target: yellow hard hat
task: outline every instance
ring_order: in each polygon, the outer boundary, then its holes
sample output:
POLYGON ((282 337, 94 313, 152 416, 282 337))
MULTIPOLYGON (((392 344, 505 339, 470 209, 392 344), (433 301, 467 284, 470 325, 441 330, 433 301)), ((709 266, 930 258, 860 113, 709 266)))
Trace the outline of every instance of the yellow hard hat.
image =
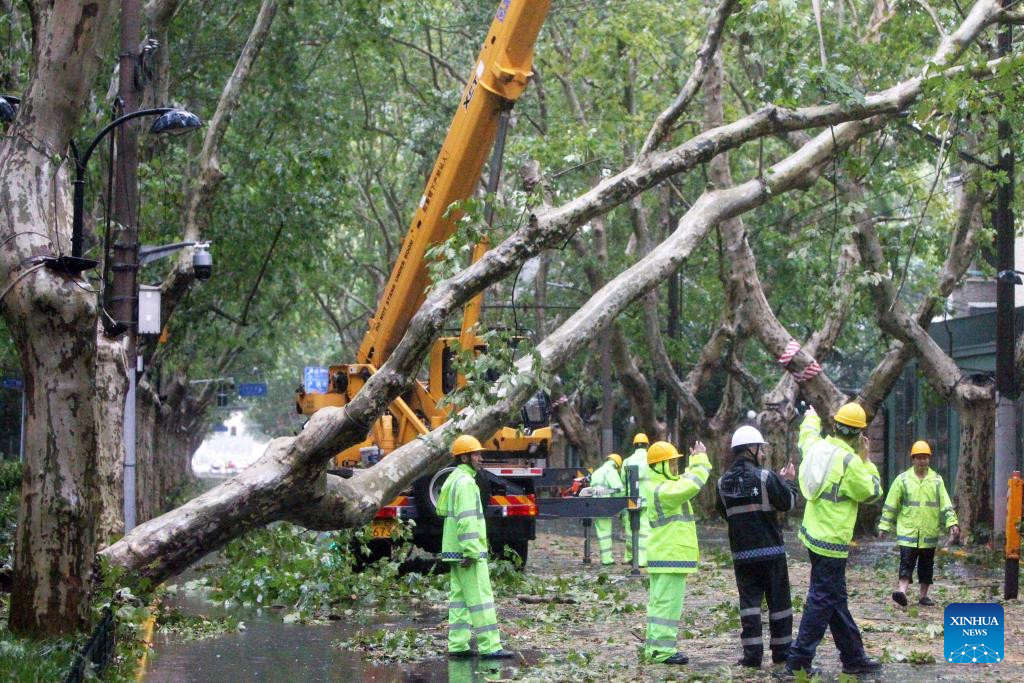
POLYGON ((622 463, 622 456, 616 453, 610 453, 606 459, 613 460, 617 467, 621 467, 622 463))
POLYGON ((464 434, 456 438, 452 445, 451 450, 452 457, 458 457, 458 456, 483 450, 480 442, 474 437, 470 435, 464 434))
POLYGON ((853 428, 862 429, 867 426, 866 414, 863 408, 857 402, 850 402, 841 406, 834 416, 834 420, 839 423, 853 428))
POLYGON ((665 441, 658 441, 651 445, 647 452, 647 463, 651 465, 676 458, 682 457, 683 454, 678 452, 674 445, 665 441))
POLYGON ((931 456, 932 454, 931 448, 927 442, 923 440, 919 440, 914 443, 910 451, 911 455, 925 454, 931 456))
POLYGON ((644 433, 637 433, 634 437, 633 441, 633 445, 641 444, 648 445, 650 442, 646 434, 644 433))

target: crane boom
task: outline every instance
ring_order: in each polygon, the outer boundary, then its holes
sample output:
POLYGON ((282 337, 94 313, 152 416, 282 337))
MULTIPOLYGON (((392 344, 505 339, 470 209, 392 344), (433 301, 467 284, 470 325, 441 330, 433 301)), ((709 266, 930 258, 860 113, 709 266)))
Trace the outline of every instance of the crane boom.
POLYGON ((424 300, 428 281, 426 250, 452 236, 459 216, 456 211, 445 216, 450 204, 471 197, 479 180, 488 153, 494 142, 501 112, 511 107, 523 91, 532 73, 533 47, 550 6, 550 0, 502 0, 463 92, 460 101, 376 310, 358 351, 357 362, 380 367, 388 358, 404 334, 412 317, 424 300))

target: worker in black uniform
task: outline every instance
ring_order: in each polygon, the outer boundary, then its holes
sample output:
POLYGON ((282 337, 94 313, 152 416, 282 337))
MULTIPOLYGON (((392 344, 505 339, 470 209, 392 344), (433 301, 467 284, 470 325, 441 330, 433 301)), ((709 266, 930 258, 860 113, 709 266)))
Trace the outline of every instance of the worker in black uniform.
POLYGON ((791 462, 777 474, 760 466, 764 460, 766 443, 758 430, 751 426, 741 426, 732 436, 733 465, 718 481, 716 507, 728 523, 729 537, 740 603, 742 657, 737 664, 760 669, 764 651, 761 622, 761 600, 766 595, 769 614, 770 647, 774 664, 786 662, 792 636, 792 608, 785 547, 776 512, 792 510, 796 501, 795 466, 791 462))

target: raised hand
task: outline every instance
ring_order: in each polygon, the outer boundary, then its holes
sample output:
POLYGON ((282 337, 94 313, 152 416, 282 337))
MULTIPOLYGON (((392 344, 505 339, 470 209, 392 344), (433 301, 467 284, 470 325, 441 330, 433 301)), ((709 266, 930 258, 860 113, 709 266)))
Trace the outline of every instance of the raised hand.
POLYGON ((789 461, 785 466, 780 469, 779 473, 785 480, 791 481, 795 479, 796 473, 796 469, 794 461, 789 461))

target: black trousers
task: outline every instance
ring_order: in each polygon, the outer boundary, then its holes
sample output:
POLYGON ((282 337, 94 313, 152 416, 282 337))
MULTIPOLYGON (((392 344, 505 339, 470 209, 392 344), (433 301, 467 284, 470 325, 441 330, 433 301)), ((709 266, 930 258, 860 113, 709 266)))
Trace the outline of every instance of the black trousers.
POLYGON ((786 556, 752 563, 734 565, 736 580, 740 602, 741 638, 744 659, 760 662, 763 656, 764 646, 762 634, 761 613, 762 598, 766 598, 769 614, 770 646, 773 662, 786 662, 792 638, 793 614, 786 556))
POLYGON ((922 548, 899 546, 900 553, 899 578, 911 580, 916 563, 918 575, 918 583, 931 586, 933 579, 935 548, 922 548))
POLYGON ((809 668, 819 644, 827 630, 831 631, 834 642, 840 653, 840 660, 845 665, 854 665, 864 662, 866 656, 859 630, 849 612, 845 573, 847 558, 835 558, 821 555, 809 550, 811 565, 810 584, 797 639, 790 650, 788 667, 793 670, 809 668))

